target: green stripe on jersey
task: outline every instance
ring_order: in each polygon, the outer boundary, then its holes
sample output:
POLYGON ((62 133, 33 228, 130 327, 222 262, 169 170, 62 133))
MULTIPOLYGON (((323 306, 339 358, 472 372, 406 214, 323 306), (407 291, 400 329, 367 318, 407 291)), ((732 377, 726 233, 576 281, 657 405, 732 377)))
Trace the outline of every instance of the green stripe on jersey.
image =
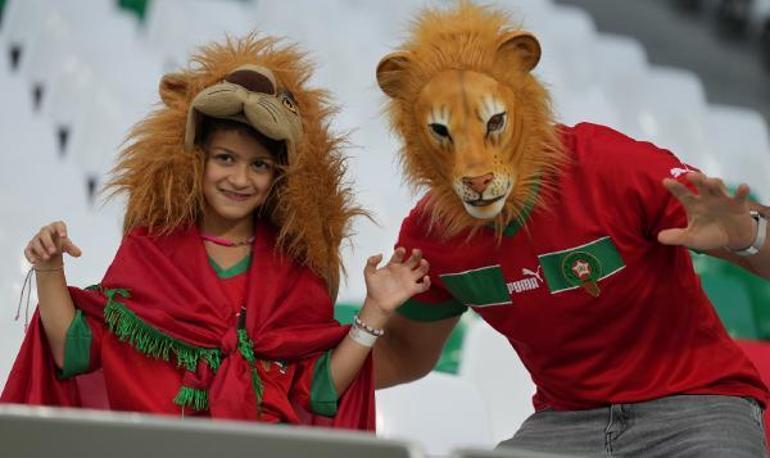
POLYGON ((588 243, 564 250, 539 255, 539 261, 543 268, 547 283, 551 293, 557 293, 577 288, 583 283, 576 273, 577 264, 582 264, 588 273, 590 281, 597 282, 621 270, 625 265, 609 235, 588 243))
POLYGON ((429 322, 442 320, 464 314, 467 309, 464 305, 453 299, 438 303, 429 303, 421 302, 412 298, 408 300, 396 310, 401 315, 412 320, 418 321, 429 322))
POLYGON ((480 307, 509 304, 511 303, 510 295, 507 290, 506 283, 499 265, 493 265, 456 273, 450 273, 439 275, 447 290, 459 301, 469 307, 480 307))

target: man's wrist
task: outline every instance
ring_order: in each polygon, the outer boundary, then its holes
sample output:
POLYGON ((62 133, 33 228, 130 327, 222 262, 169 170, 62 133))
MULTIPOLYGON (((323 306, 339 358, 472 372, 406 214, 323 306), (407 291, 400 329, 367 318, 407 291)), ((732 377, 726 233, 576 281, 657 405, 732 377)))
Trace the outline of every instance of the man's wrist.
POLYGON ((751 240, 748 244, 744 243, 738 248, 734 248, 729 245, 725 247, 730 251, 741 256, 750 256, 759 253, 766 241, 767 229, 767 221, 762 214, 755 211, 751 211, 750 214, 752 221, 752 228, 753 228, 751 240))

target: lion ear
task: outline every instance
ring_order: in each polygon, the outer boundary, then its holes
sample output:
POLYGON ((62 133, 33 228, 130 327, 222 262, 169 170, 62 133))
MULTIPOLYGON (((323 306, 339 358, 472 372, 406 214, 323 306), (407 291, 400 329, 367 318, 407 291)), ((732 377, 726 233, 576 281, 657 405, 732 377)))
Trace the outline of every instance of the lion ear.
POLYGON ((159 86, 159 90, 160 96, 163 101, 168 107, 172 107, 185 100, 187 94, 188 82, 186 78, 181 73, 170 73, 163 76, 159 86))
POLYGON ((541 56, 541 48, 539 42, 532 34, 522 31, 515 31, 507 34, 501 39, 497 51, 498 58, 502 59, 522 69, 523 71, 528 72, 535 68, 539 61, 541 56))
POLYGON ((379 63, 376 70, 376 75, 378 84, 385 94, 393 98, 397 98, 401 92, 403 85, 405 74, 411 62, 411 55, 406 52, 395 52, 385 56, 379 63))

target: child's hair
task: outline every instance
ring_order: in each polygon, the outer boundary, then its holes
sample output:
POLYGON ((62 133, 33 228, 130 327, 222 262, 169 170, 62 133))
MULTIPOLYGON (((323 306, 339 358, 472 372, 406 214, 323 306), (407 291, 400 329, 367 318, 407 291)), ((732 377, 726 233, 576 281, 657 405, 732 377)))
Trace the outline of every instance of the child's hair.
POLYGON ((258 131, 249 125, 235 120, 209 117, 205 117, 202 122, 196 143, 205 148, 214 132, 221 131, 236 131, 246 135, 253 139, 266 148, 278 165, 287 165, 287 158, 286 145, 284 141, 271 139, 258 131))

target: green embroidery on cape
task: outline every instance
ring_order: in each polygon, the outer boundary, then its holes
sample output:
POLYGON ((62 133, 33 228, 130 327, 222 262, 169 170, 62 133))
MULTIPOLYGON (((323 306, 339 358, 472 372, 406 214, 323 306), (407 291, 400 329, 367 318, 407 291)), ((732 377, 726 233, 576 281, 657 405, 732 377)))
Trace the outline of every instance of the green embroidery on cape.
POLYGON ((221 353, 219 349, 193 346, 172 337, 147 324, 124 304, 117 301, 115 296, 119 295, 125 298, 130 298, 130 293, 124 289, 110 289, 105 291, 108 300, 104 310, 105 322, 112 333, 118 337, 120 341, 127 342, 139 352, 157 359, 169 361, 172 354, 176 357, 178 367, 183 367, 192 372, 196 372, 199 360, 203 360, 216 372, 221 362, 221 353))
POLYGON ((557 293, 577 288, 585 281, 597 282, 615 273, 625 267, 623 259, 609 236, 605 236, 589 243, 561 251, 543 254, 538 256, 544 272, 547 284, 551 293, 557 293))
MULTIPOLYGON (((134 349, 147 356, 169 362, 172 355, 176 358, 178 367, 182 367, 191 372, 196 372, 200 361, 207 363, 212 371, 216 372, 221 364, 222 354, 220 349, 194 346, 174 338, 147 324, 125 305, 116 299, 116 295, 125 298, 131 298, 127 289, 108 289, 103 292, 107 297, 107 303, 104 310, 104 318, 108 328, 120 341, 129 343, 134 349)), ((256 394, 258 410, 263 398, 264 388, 256 368, 256 358, 253 348, 253 343, 244 328, 238 328, 238 349, 242 357, 249 363, 251 370, 252 386, 256 394)), ((183 408, 191 408, 199 411, 208 409, 208 394, 207 390, 185 386, 181 386, 173 401, 177 405, 183 408)))
POLYGON ((185 408, 190 408, 197 411, 208 410, 208 393, 206 390, 194 388, 186 386, 181 386, 176 396, 174 397, 173 402, 180 407, 185 408))
POLYGON ((256 366, 256 357, 253 350, 253 343, 244 328, 238 328, 238 347, 239 351, 245 360, 248 362, 251 369, 252 385, 257 397, 257 409, 263 400, 264 388, 258 373, 256 366))
POLYGON ((447 290, 459 301, 469 307, 483 307, 488 306, 510 304, 511 300, 507 289, 505 280, 499 265, 492 265, 457 273, 449 273, 439 275, 447 290))

